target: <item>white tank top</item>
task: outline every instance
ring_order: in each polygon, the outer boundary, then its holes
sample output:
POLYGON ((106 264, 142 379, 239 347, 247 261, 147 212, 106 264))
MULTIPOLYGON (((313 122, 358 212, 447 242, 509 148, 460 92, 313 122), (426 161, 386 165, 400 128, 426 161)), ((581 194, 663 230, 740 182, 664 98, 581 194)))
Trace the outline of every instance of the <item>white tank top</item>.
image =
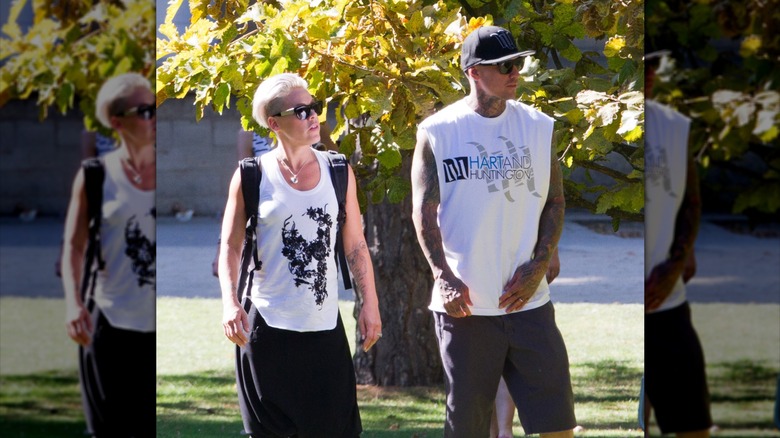
POLYGON ((302 332, 329 330, 336 326, 338 311, 338 297, 337 270, 334 257, 337 226, 338 205, 330 175, 327 159, 320 151, 313 151, 320 167, 320 180, 312 190, 300 191, 293 188, 284 180, 276 160, 276 154, 268 153, 260 157, 262 176, 259 193, 259 210, 257 230, 258 242, 258 256, 262 264, 261 269, 255 272, 251 293, 251 299, 270 327, 302 332))
MULTIPOLYGON (((549 189, 553 119, 524 104, 510 100, 502 114, 494 118, 483 118, 460 100, 428 118, 419 127, 426 132, 435 157, 438 172, 441 201, 438 214, 446 260, 453 271, 470 289, 473 315, 502 315, 506 313, 498 304, 504 287, 520 265, 530 260, 538 237, 539 222, 549 189)), ((522 310, 530 310, 549 302, 549 289, 546 279, 542 279, 533 297, 522 310)), ((438 290, 433 290, 430 310, 445 312, 438 290)))
MULTIPOLYGON (((647 100, 645 110, 646 138, 645 147, 645 279, 654 267, 668 258, 673 240, 676 220, 679 209, 685 195, 687 174, 688 144, 690 121, 687 117, 670 108, 652 100, 647 100)), ((684 303, 686 299, 685 286, 681 276, 677 281, 670 295, 655 312, 671 309, 684 303)))
POLYGON ((119 151, 115 150, 104 155, 105 169, 101 230, 101 249, 106 268, 98 273, 95 291, 95 301, 113 327, 149 333, 155 330, 156 312, 156 233, 155 190, 142 191, 131 184, 122 168, 119 151))

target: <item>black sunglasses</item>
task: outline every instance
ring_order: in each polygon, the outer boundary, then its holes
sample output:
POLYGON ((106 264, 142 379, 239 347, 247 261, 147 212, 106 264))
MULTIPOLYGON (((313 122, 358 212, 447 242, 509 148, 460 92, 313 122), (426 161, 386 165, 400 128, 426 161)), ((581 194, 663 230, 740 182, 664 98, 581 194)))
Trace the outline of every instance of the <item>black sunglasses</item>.
POLYGON ((117 114, 117 116, 124 116, 135 115, 139 118, 144 120, 148 120, 152 119, 155 115, 156 111, 156 107, 152 104, 144 104, 136 107, 130 108, 121 113, 117 114))
POLYGON ((506 61, 498 63, 488 64, 482 64, 485 65, 489 65, 498 66, 498 70, 500 74, 504 74, 504 75, 508 74, 512 71, 514 66, 517 66, 519 71, 523 62, 523 58, 517 58, 515 59, 506 61))
POLYGON ((300 120, 305 120, 309 118, 313 112, 317 113, 318 115, 322 113, 323 105, 323 101, 316 101, 308 105, 300 105, 273 115, 273 117, 284 116, 295 114, 296 117, 300 120))

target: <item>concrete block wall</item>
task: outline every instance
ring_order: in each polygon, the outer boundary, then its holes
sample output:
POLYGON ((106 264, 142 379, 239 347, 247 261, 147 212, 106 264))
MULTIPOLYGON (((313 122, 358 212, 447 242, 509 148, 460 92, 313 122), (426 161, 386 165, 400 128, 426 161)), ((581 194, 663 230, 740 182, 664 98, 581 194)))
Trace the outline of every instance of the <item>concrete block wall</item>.
MULTIPOLYGON (((175 206, 193 210, 198 216, 215 216, 223 212, 230 179, 237 166, 236 142, 240 121, 238 112, 233 109, 226 110, 220 115, 208 109, 199 123, 195 121, 194 97, 181 100, 167 100, 158 109, 157 138, 157 195, 158 213, 170 216, 175 206)), ((10 215, 20 208, 38 209, 39 215, 65 217, 73 179, 81 161, 80 140, 82 128, 82 117, 79 111, 72 111, 66 115, 52 114, 43 122, 38 121, 38 109, 34 101, 13 101, 0 108, 0 216, 10 215)))
POLYGON ((233 105, 221 115, 207 108, 203 117, 199 122, 195 121, 194 98, 189 97, 181 100, 171 99, 167 100, 158 108, 157 123, 157 210, 160 215, 171 215, 175 207, 194 210, 195 216, 216 216, 221 214, 225 206, 230 180, 237 165, 236 137, 240 127, 240 117, 233 105))
POLYGON ((0 108, 0 215, 9 215, 19 208, 37 209, 40 215, 53 216, 65 216, 73 179, 81 161, 80 142, 82 127, 82 118, 78 112, 74 111, 64 116, 52 110, 48 118, 42 122, 38 120, 38 109, 34 101, 13 101, 0 108))

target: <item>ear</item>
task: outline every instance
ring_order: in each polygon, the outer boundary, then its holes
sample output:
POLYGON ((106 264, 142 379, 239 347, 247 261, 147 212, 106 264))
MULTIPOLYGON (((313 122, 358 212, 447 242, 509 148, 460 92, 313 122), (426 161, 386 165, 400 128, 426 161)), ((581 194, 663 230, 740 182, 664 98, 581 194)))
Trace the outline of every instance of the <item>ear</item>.
POLYGON ((469 77, 476 80, 478 77, 479 79, 479 72, 477 67, 475 66, 470 68, 466 71, 467 77, 469 77))
POLYGON ((269 116, 266 121, 268 128, 275 132, 279 130, 279 125, 275 117, 271 116, 269 116))
POLYGON ((109 120, 110 122, 111 128, 116 131, 122 127, 122 122, 120 118, 115 116, 110 116, 109 120))

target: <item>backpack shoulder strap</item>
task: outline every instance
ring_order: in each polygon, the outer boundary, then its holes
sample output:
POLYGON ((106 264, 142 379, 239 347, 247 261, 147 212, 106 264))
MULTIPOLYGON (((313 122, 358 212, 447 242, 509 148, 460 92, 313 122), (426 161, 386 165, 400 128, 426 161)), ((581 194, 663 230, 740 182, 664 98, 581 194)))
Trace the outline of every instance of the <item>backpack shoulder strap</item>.
POLYGON ((328 160, 331 178, 336 194, 338 205, 337 230, 336 243, 336 255, 343 278, 345 289, 350 290, 352 286, 346 259, 342 236, 342 228, 346 218, 346 196, 348 185, 348 162, 345 155, 330 150, 325 154, 328 160))
POLYGON ((244 290, 248 292, 251 287, 253 275, 253 271, 261 269, 262 264, 258 257, 257 248, 256 231, 259 196, 259 187, 262 175, 258 157, 246 157, 239 162, 241 179, 241 188, 244 201, 247 221, 245 231, 245 235, 242 252, 237 293, 239 302, 241 302, 244 290), (249 270, 250 262, 254 262, 253 270, 249 270))
POLYGON ((84 176, 84 185, 87 201, 88 223, 88 240, 84 262, 84 270, 81 285, 81 294, 82 302, 86 301, 87 295, 91 293, 94 288, 94 282, 97 271, 104 269, 105 264, 102 256, 100 240, 100 231, 102 211, 103 185, 105 178, 105 170, 103 160, 95 157, 83 160, 82 165, 84 176))

